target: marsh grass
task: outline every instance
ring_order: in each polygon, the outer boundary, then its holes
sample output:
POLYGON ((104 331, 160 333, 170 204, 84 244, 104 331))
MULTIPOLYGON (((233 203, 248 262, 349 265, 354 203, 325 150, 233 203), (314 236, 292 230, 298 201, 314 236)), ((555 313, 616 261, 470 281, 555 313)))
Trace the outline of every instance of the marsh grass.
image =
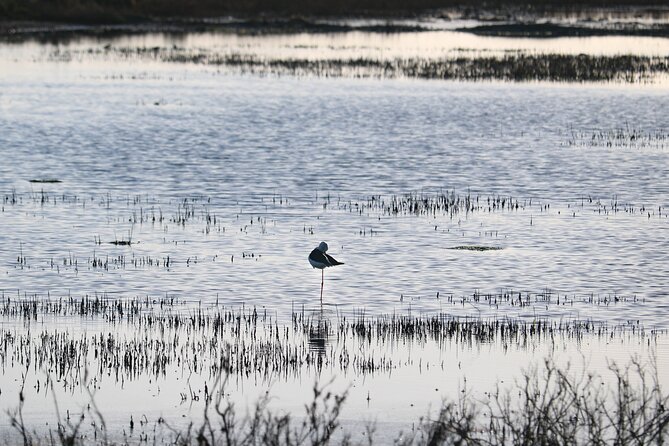
MULTIPOLYGON (((100 266, 99 252, 106 256, 102 264, 114 269, 144 268, 182 264, 188 266, 196 261, 194 256, 179 259, 178 254, 161 257, 138 255, 132 249, 124 252, 106 251, 100 245, 132 246, 139 242, 132 236, 135 229, 146 237, 160 233, 164 243, 170 242, 178 245, 175 240, 165 240, 162 234, 176 229, 193 231, 196 235, 225 234, 234 231, 245 234, 255 233, 261 236, 271 234, 277 223, 277 219, 266 215, 269 208, 281 212, 306 206, 310 208, 319 207, 325 212, 342 212, 380 220, 386 217, 408 216, 431 219, 447 217, 454 222, 473 214, 524 215, 533 222, 533 216, 554 214, 574 217, 586 213, 607 217, 619 213, 648 218, 655 217, 667 218, 661 204, 643 204, 619 201, 617 195, 605 198, 589 196, 552 201, 541 197, 516 197, 508 195, 477 193, 451 190, 344 198, 338 195, 329 195, 289 200, 285 197, 272 195, 261 197, 255 204, 258 208, 246 218, 240 218, 241 213, 225 211, 227 203, 208 196, 195 196, 163 201, 148 196, 70 195, 51 190, 19 192, 15 190, 3 194, 0 210, 4 212, 12 208, 25 210, 41 224, 55 218, 61 218, 62 209, 82 211, 97 221, 107 217, 110 210, 116 213, 111 222, 126 228, 127 236, 118 237, 115 229, 113 238, 100 235, 92 235, 96 250, 84 258, 68 252, 67 257, 40 259, 36 256, 30 256, 31 261, 41 261, 42 265, 57 270, 74 266, 96 268, 100 266)), ((631 140, 636 144, 644 144, 644 140, 654 147, 663 147, 667 141, 666 132, 659 130, 650 134, 635 129, 616 132, 616 144, 631 140)), ((362 236, 375 236, 379 233, 370 221, 356 231, 362 236)), ((245 250, 234 254, 237 258, 259 260, 264 253, 245 250)), ((442 220, 434 223, 434 229, 449 232, 448 222, 442 220)), ((481 235, 497 238, 501 235, 498 230, 484 230, 481 235)), ((302 222, 303 234, 314 235, 314 227, 302 222)), ((574 139, 578 131, 570 131, 560 136, 571 138, 578 144, 584 138, 574 139)), ((34 267, 39 265, 18 262, 21 267, 34 267)), ((97 230, 110 231, 106 226, 97 230)))
POLYGON ((600 147, 618 149, 654 149, 659 150, 666 149, 669 145, 669 132, 663 129, 648 130, 627 126, 610 129, 598 129, 584 130, 570 129, 566 145, 570 147, 576 147, 591 148, 600 147))
MULTIPOLYGON (((669 433, 669 397, 660 386, 656 360, 644 364, 634 357, 625 367, 611 363, 604 375, 588 372, 573 372, 569 366, 559 367, 552 359, 546 359, 543 364, 523 371, 513 386, 503 388, 499 386, 482 398, 475 397, 465 386, 457 399, 444 399, 438 411, 420 418, 411 429, 398 434, 392 443, 403 446, 424 445, 594 445, 645 445, 664 444, 669 433)), ((302 417, 269 407, 270 396, 261 397, 245 416, 240 416, 238 408, 224 397, 227 375, 219 376, 212 387, 213 393, 206 392, 202 422, 191 422, 182 429, 173 428, 161 417, 157 422, 163 429, 141 434, 138 439, 131 436, 118 441, 82 433, 83 416, 77 423, 58 415, 57 436, 40 434, 25 424, 22 414, 24 395, 20 394, 19 408, 9 415, 13 427, 24 445, 55 444, 67 445, 100 444, 158 443, 180 445, 296 445, 359 444, 340 418, 349 392, 338 394, 328 390, 328 386, 313 386, 313 399, 307 403, 302 417)), ((387 444, 389 436, 377 442, 374 424, 367 423, 365 444, 387 444)), ((100 424, 91 423, 95 432, 106 432, 103 415, 98 413, 100 424)), ((131 432, 134 424, 131 417, 131 432)))
POLYGON ((445 401, 435 417, 422 418, 417 429, 397 443, 403 445, 471 444, 480 445, 625 445, 664 444, 669 433, 669 397, 660 386, 656 363, 644 364, 633 358, 625 368, 613 363, 609 364, 607 375, 601 375, 589 372, 573 373, 567 367, 559 367, 549 358, 543 365, 524 372, 513 388, 505 390, 499 388, 482 400, 476 400, 465 391, 457 401, 445 401))
POLYGON ((384 60, 364 58, 310 60, 306 59, 267 59, 251 55, 230 54, 224 55, 166 50, 159 53, 161 59, 167 62, 196 63, 227 67, 243 74, 331 77, 412 78, 438 80, 486 81, 497 80, 516 82, 538 81, 561 82, 608 82, 637 83, 652 82, 656 75, 669 73, 669 58, 637 55, 621 55, 609 56, 601 55, 537 54, 523 53, 484 57, 450 57, 437 60, 415 58, 384 60))
POLYGON ((494 55, 474 55, 456 52, 440 58, 419 57, 372 57, 354 56, 307 58, 282 57, 278 56, 270 57, 244 52, 222 53, 216 50, 198 49, 173 46, 161 47, 93 47, 84 49, 60 48, 47 54, 49 61, 68 62, 84 57, 115 57, 132 61, 147 60, 171 63, 209 65, 220 71, 244 75, 268 76, 400 79, 451 80, 474 82, 483 81, 577 83, 622 83, 637 84, 652 83, 663 80, 669 72, 669 57, 634 54, 601 55, 548 53, 540 54, 524 51, 494 55))
MULTIPOLYGON (((221 375, 268 380, 272 378, 287 379, 314 372, 349 373, 365 376, 389 374, 400 367, 409 367, 402 352, 405 345, 468 349, 473 346, 492 345, 529 349, 544 342, 554 347, 556 340, 581 342, 588 339, 608 342, 615 340, 652 344, 667 333, 632 322, 615 325, 589 320, 573 319, 555 320, 536 318, 529 320, 507 318, 455 317, 446 313, 416 316, 395 314, 373 317, 361 313, 347 314, 324 314, 322 310, 304 309, 293 313, 291 323, 281 324, 264 310, 201 305, 172 298, 156 299, 113 299, 101 296, 80 299, 68 298, 11 298, 3 295, 0 305, 0 352, 0 367, 22 368, 29 365, 35 370, 48 370, 53 379, 61 382, 64 391, 72 393, 80 385, 85 368, 97 381, 109 380, 114 384, 143 379, 169 381, 174 374, 187 376, 193 373, 209 380, 221 375), (74 325, 96 328, 92 331, 70 329, 74 325)), ((512 292, 497 294, 476 294, 465 299, 447 295, 439 296, 445 305, 484 308, 573 305, 569 298, 546 291, 535 295, 512 292)), ((590 297, 586 305, 600 306, 641 304, 636 299, 613 296, 604 298, 590 297)), ((46 382, 42 389, 46 392, 51 382, 46 382)))

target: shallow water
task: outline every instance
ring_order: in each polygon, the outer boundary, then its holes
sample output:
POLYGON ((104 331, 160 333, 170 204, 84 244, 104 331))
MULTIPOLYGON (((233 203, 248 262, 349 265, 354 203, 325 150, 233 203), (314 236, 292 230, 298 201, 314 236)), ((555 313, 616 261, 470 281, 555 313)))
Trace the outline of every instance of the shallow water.
MULTIPOLYGON (((324 306, 333 314, 443 314, 474 317, 566 320, 591 319, 608 323, 668 329, 669 175, 669 91, 664 86, 478 83, 243 76, 193 64, 168 64, 155 60, 106 58, 80 50, 74 60, 52 59, 54 47, 29 44, 0 46, 0 194, 0 270, 3 298, 93 296, 162 298, 170 295, 195 303, 256 307, 287 323, 293 311, 318 307, 321 274, 309 266, 306 255, 323 239, 330 245, 329 253, 346 264, 325 272, 324 306), (389 214, 377 203, 410 194, 430 199, 450 193, 477 204, 471 212, 437 209, 424 213, 389 214), (519 294, 530 304, 519 306, 501 297, 519 294), (500 247, 490 251, 451 249, 463 246, 500 247), (487 203, 500 197, 506 204, 504 210, 487 203), (58 179, 57 183, 30 183, 36 179, 58 179), (119 240, 133 240, 130 246, 109 244, 119 240), (519 207, 508 210, 509 199, 519 207)), ((457 350, 418 353, 432 363, 463 356, 465 372, 433 373, 414 408, 402 411, 383 399, 383 390, 401 380, 408 392, 415 379, 415 366, 365 382, 371 403, 358 396, 352 413, 400 422, 424 414, 428 401, 437 405, 443 393, 426 396, 433 383, 445 379, 453 394, 464 373, 483 387, 518 373, 518 362, 548 354, 552 347, 541 346, 531 355, 522 350, 517 358, 492 345, 486 354, 457 350), (485 369, 486 361, 505 362, 496 376, 472 372, 485 369)), ((180 42, 191 47, 224 45, 277 55, 304 51, 317 53, 334 44, 333 55, 359 51, 360 36, 311 36, 314 48, 301 49, 300 36, 236 38, 233 44, 208 36, 187 37, 180 42)), ((429 32, 418 36, 366 35, 373 52, 421 51, 429 32)), ((633 342, 614 348, 565 345, 566 358, 586 350, 596 367, 643 349, 633 342)), ((119 46, 170 45, 168 36, 147 36, 112 41, 119 46)), ((273 389, 284 396, 314 380, 308 373, 296 380, 278 380, 273 389)), ((496 51, 509 42, 469 36, 465 47, 496 51)), ((661 54, 654 41, 624 40, 641 53, 661 54)), ((583 42, 518 41, 542 51, 542 45, 565 45, 575 52, 583 42)), ((461 45, 435 44, 435 58, 461 45)), ((285 407, 301 407, 303 401, 280 399, 285 407)), ((85 48, 93 42, 85 39, 64 49, 85 48)), ((361 377, 339 376, 342 388, 361 377)), ((123 405, 109 407, 122 418, 123 405)), ((404 361, 413 354, 402 349, 404 361)))
MULTIPOLYGON (((648 302, 619 315, 654 325, 665 322, 668 183, 667 147, 619 148, 567 146, 571 129, 612 129, 623 126, 650 131, 666 128, 669 97, 664 91, 600 87, 522 86, 396 81, 305 80, 241 78, 182 71, 183 80, 62 80, 56 83, 6 82, 3 95, 2 145, 5 149, 1 189, 9 200, 14 189, 22 200, 4 204, 1 223, 5 293, 93 294, 101 292, 157 296, 173 293, 211 301, 217 294, 224 300, 264 306, 285 314, 295 304, 313 303, 320 290, 319 274, 306 263, 307 253, 323 239, 331 245, 331 253, 347 265, 326 271, 325 302, 385 313, 408 308, 451 311, 435 294, 467 295, 512 290, 535 293, 549 289, 565 295, 635 296, 648 302), (390 216, 374 210, 359 214, 343 206, 376 195, 415 193, 435 196, 448 191, 487 199, 498 195, 519 200, 524 209, 451 214, 390 216), (84 265, 93 258, 171 258, 170 268, 125 267, 107 271, 84 265), (190 198, 195 217, 183 225, 172 222, 190 198), (483 252, 446 249, 466 244, 497 246, 503 250, 483 252), (132 235, 136 246, 116 246, 105 243, 132 235), (52 267, 71 257, 79 259, 79 269, 52 267), (142 215, 163 213, 165 222, 140 222, 142 215), (614 201, 635 211, 601 212, 614 201), (63 183, 28 183, 29 179, 53 177, 63 183), (207 234, 205 212, 218 218, 207 234), (16 262, 19 255, 28 259, 23 268, 16 262), (41 190, 49 197, 43 205, 41 190)), ((598 307, 586 315, 597 318, 608 310, 598 307)), ((570 307, 566 314, 572 318, 580 314, 570 307)))

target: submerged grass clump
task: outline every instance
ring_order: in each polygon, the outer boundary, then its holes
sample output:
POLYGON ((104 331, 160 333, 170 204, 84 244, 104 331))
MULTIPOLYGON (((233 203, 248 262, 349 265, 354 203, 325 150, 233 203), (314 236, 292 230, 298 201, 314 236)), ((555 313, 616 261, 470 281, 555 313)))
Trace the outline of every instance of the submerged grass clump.
MULTIPOLYGON (((458 194, 454 191, 430 194, 407 193, 409 194, 388 196, 374 195, 361 200, 354 201, 350 200, 346 201, 339 199, 336 202, 337 209, 357 213, 361 215, 376 211, 379 215, 396 216, 408 215, 425 216, 446 215, 453 217, 459 214, 467 214, 477 212, 499 212, 504 211, 508 212, 522 210, 533 206, 539 206, 539 202, 528 199, 518 199, 510 196, 492 195, 488 196, 468 193, 464 195, 458 194)), ((323 206, 325 208, 331 206, 331 200, 328 196, 323 206)))
POLYGON ((32 179, 28 181, 31 183, 61 183, 62 181, 58 179, 52 178, 46 178, 42 179, 32 179))
POLYGON ((589 148, 600 147, 622 149, 666 149, 669 145, 669 133, 663 129, 647 130, 634 128, 627 125, 627 126, 614 129, 595 129, 590 131, 570 129, 568 138, 566 145, 572 147, 580 147, 589 148))
POLYGON ((461 215, 465 217, 475 213, 517 213, 524 212, 532 215, 553 213, 576 216, 576 208, 580 213, 586 211, 590 213, 607 216, 621 212, 627 214, 651 217, 663 215, 662 206, 654 207, 619 201, 616 194, 609 199, 596 198, 586 196, 560 203, 551 203, 548 199, 518 198, 506 195, 462 194, 451 191, 434 193, 411 193, 390 196, 374 195, 359 200, 345 200, 326 197, 323 202, 323 209, 333 208, 342 211, 375 217, 388 216, 407 216, 428 217, 447 216, 452 219, 461 215))
POLYGON ((447 249, 458 250, 473 251, 480 252, 493 251, 502 250, 503 248, 502 247, 492 246, 470 245, 459 245, 461 246, 457 246, 449 248, 447 249))

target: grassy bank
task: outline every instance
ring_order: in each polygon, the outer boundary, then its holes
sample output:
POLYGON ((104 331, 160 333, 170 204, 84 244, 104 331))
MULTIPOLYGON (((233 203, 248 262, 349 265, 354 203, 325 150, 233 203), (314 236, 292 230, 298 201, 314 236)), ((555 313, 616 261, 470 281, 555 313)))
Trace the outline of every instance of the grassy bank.
POLYGON ((503 17, 514 11, 526 13, 566 13, 609 8, 620 10, 644 8, 651 15, 663 9, 666 14, 666 2, 659 0, 645 0, 642 5, 632 0, 533 0, 529 1, 517 0, 417 0, 409 3, 401 0, 337 0, 325 1, 295 0, 0 0, 0 21, 22 20, 85 23, 91 24, 108 23, 132 23, 149 19, 218 17, 230 15, 245 16, 256 16, 260 15, 277 16, 309 15, 316 16, 412 16, 430 11, 451 10, 466 16, 475 16, 484 10, 503 17))

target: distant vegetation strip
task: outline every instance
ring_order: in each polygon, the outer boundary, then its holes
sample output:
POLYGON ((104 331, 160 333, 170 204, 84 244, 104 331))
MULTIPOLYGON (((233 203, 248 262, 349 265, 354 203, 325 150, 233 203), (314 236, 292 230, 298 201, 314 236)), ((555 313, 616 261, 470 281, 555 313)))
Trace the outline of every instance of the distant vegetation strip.
POLYGON ((615 35, 655 37, 669 37, 669 24, 658 23, 641 26, 636 22, 626 23, 615 22, 607 25, 601 23, 597 26, 587 26, 563 23, 503 23, 487 24, 465 28, 461 28, 457 30, 484 36, 509 37, 552 38, 559 37, 586 37, 615 35))
MULTIPOLYGON (((279 16, 302 15, 339 16, 410 16, 428 11, 437 11, 445 9, 457 9, 468 16, 474 16, 484 11, 493 11, 501 16, 513 11, 536 13, 567 12, 578 12, 586 9, 611 8, 622 10, 640 7, 634 0, 536 0, 530 2, 519 0, 498 0, 493 2, 486 0, 416 0, 409 2, 402 0, 351 0, 321 1, 299 0, 0 0, 0 20, 29 20, 86 23, 131 23, 140 20, 176 17, 218 17, 230 15, 262 15, 279 16)), ((666 0, 644 0, 643 7, 666 12, 666 0)))
MULTIPOLYGON (((191 50, 175 47, 152 47, 132 48, 108 47, 85 50, 86 56, 113 54, 118 57, 133 59, 145 57, 166 62, 212 65, 226 68, 233 72, 242 74, 366 78, 413 78, 437 80, 484 81, 495 80, 518 82, 544 81, 555 82, 604 82, 627 83, 652 83, 659 77, 669 75, 669 56, 560 54, 536 54, 519 52, 500 55, 481 56, 457 55, 437 59, 411 58, 378 59, 374 58, 327 58, 319 59, 297 58, 266 58, 251 54, 228 53, 224 54, 202 50, 191 50)), ((78 56, 77 51, 65 50, 49 55, 53 59, 66 62, 78 56)))
MULTIPOLYGON (((321 18, 287 17, 274 17, 244 18, 225 17, 211 19, 181 18, 136 21, 132 23, 118 23, 102 24, 76 23, 4 22, 0 21, 0 40, 13 41, 35 40, 49 42, 64 42, 84 36, 103 38, 113 38, 118 36, 158 32, 177 35, 181 34, 211 32, 247 35, 288 34, 308 33, 312 34, 333 33, 345 33, 353 31, 384 34, 435 31, 427 22, 385 19, 351 22, 343 20, 329 20, 321 18)), ((635 21, 628 22, 612 20, 607 22, 588 20, 579 24, 566 22, 559 17, 552 17, 550 21, 541 23, 521 21, 508 17, 488 18, 483 20, 506 20, 510 23, 486 23, 476 26, 455 28, 457 31, 486 36, 542 38, 571 37, 612 36, 669 37, 669 8, 666 12, 666 22, 656 22, 641 24, 635 21)))

